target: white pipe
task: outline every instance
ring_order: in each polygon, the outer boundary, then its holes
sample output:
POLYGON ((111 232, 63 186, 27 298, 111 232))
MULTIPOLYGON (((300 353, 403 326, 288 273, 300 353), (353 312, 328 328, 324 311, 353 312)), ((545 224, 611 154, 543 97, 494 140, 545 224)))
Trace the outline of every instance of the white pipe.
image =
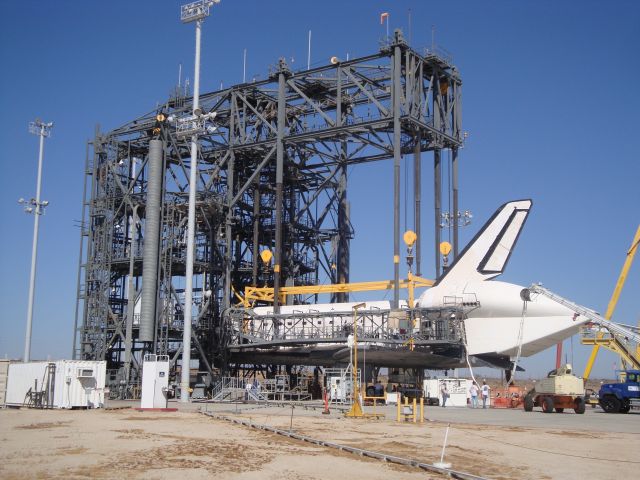
MULTIPOLYGON (((188 404, 189 398, 191 347, 191 325, 193 294, 193 276, 195 225, 195 210, 197 183, 197 158, 198 142, 197 135, 193 135, 191 141, 191 152, 188 219, 187 251, 185 283, 184 327, 183 334, 181 379, 181 392, 180 401, 188 404)), ((199 107, 200 48, 202 20, 196 20, 196 40, 193 107, 194 116, 199 107)))
POLYGON ((445 437, 441 454, 440 465, 444 464, 444 457, 447 441, 449 431, 450 427, 450 423, 449 425, 448 423, 445 435, 445 437))
POLYGON ((246 64, 247 50, 245 47, 243 54, 243 83, 246 83, 246 64))
POLYGON ((311 69, 310 68, 311 50, 311 34, 312 36, 311 30, 309 30, 308 35, 308 55, 307 70, 311 69))

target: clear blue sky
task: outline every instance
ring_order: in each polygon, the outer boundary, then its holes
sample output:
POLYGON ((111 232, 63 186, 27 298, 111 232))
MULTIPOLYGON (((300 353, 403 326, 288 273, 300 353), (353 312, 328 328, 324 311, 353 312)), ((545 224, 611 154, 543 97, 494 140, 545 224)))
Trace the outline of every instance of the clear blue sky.
MULTIPOLYGON (((204 25, 202 84, 204 92, 242 80, 242 49, 248 49, 247 76, 262 75, 283 55, 297 69, 306 66, 307 32, 313 30, 312 64, 326 63, 332 55, 355 57, 376 51, 385 28, 379 25, 379 13, 389 11, 391 28, 402 27, 409 38, 408 13, 411 8, 413 46, 430 45, 433 24, 437 43, 451 52, 463 78, 463 127, 470 134, 461 156, 461 210, 472 210, 475 221, 461 233, 463 245, 499 205, 511 199, 532 198, 535 206, 503 280, 525 285, 536 281, 579 303, 604 312, 640 217, 638 136, 640 96, 636 83, 640 75, 640 4, 633 0, 612 2, 578 1, 457 1, 314 1, 280 2, 223 0, 204 25)), ((46 141, 42 198, 51 201, 46 216, 42 217, 32 350, 33 358, 69 357, 75 304, 79 236, 74 222, 80 219, 85 144, 99 122, 106 131, 150 110, 165 99, 177 80, 178 64, 182 62, 186 76, 192 77, 194 29, 179 22, 179 1, 52 2, 5 1, 0 5, 1 143, 0 209, 2 213, 1 264, 0 356, 22 357, 24 339, 33 218, 23 213, 15 200, 36 194, 37 138, 28 133, 27 124, 38 116, 55 124, 52 137, 46 141)), ((356 167, 350 174, 352 213, 356 236, 352 249, 352 280, 392 279, 391 162, 356 167)), ((640 315, 640 265, 633 266, 614 318, 625 323, 636 323, 640 315)), ((530 374, 540 374, 552 368, 554 351, 522 361, 530 374)), ((424 225, 431 227, 430 161, 426 159, 424 225)), ((433 277, 431 230, 424 238, 423 276, 433 277)), ((594 375, 611 376, 614 357, 605 353, 596 364, 594 375)), ((574 363, 581 372, 588 351, 574 338, 574 363)))

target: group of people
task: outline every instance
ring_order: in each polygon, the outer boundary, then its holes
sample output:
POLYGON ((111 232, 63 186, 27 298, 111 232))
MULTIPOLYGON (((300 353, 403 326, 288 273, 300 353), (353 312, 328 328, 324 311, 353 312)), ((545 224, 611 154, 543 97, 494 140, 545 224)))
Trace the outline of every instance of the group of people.
MULTIPOLYGON (((482 387, 479 387, 475 381, 473 381, 469 389, 469 392, 471 400, 471 408, 478 408, 478 396, 482 397, 482 408, 487 409, 487 401, 489 400, 491 388, 486 384, 486 381, 483 381, 482 387)), ((442 399, 441 406, 444 407, 446 406, 446 402, 449 397, 449 393, 448 391, 446 382, 442 382, 441 393, 442 399)))

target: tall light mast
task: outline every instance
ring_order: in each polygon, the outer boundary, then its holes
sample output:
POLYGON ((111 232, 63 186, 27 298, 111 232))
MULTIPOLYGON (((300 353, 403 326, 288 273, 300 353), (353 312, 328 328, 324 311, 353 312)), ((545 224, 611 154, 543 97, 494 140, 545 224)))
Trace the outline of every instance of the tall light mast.
POLYGON ((26 362, 30 361, 33 311, 36 271, 39 224, 40 215, 44 214, 45 207, 49 205, 49 201, 40 201, 41 187, 42 168, 44 149, 44 138, 50 136, 51 130, 53 123, 45 123, 37 119, 29 124, 29 132, 40 137, 39 142, 39 155, 37 177, 37 182, 36 197, 27 201, 21 198, 18 203, 24 206, 25 213, 34 213, 34 226, 29 290, 27 320, 23 361, 26 362))
MULTIPOLYGON (((191 130, 191 152, 188 215, 187 250, 185 281, 184 328, 183 332, 180 401, 184 403, 189 402, 191 345, 191 331, 193 292, 193 276, 195 233, 195 216, 197 181, 197 168, 198 140, 199 128, 191 130)), ((197 124, 202 115, 199 104, 200 58, 201 30, 203 20, 210 14, 210 7, 221 0, 201 0, 181 6, 181 22, 186 23, 196 22, 195 35, 195 65, 192 120, 182 124, 184 126, 197 124)), ((182 125, 178 124, 178 132, 182 125)))

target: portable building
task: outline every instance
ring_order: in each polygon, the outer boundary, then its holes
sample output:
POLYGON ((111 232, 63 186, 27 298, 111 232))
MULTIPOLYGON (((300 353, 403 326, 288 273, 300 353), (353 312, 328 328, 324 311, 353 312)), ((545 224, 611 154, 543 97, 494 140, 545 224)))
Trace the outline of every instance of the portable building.
POLYGON ((26 406, 46 408, 101 408, 104 404, 104 398, 106 371, 106 361, 91 361, 59 360, 48 362, 13 363, 9 364, 6 397, 6 406, 26 406))

